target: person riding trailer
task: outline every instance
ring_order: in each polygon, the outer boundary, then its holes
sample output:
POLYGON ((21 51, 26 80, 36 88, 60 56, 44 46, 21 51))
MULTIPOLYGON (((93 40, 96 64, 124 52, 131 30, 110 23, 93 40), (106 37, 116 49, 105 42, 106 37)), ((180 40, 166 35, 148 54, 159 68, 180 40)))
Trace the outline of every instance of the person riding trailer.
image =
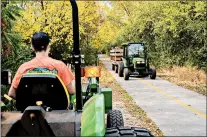
POLYGON ((16 90, 19 84, 21 78, 23 74, 28 73, 53 73, 59 76, 60 78, 63 82, 66 87, 69 94, 71 95, 75 94, 75 91, 72 85, 72 81, 75 79, 73 74, 71 70, 61 61, 53 59, 48 56, 50 51, 50 46, 49 44, 50 40, 49 35, 43 32, 37 32, 33 34, 32 41, 32 49, 35 51, 36 57, 28 62, 25 63, 20 66, 15 75, 8 93, 9 96, 15 99, 16 97, 16 90))

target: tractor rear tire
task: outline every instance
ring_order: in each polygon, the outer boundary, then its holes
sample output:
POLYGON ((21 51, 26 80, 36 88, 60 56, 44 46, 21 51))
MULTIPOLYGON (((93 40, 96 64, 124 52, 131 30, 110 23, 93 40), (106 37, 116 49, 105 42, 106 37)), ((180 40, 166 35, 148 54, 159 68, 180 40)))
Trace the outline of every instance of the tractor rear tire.
POLYGON ((124 80, 129 80, 129 71, 126 67, 126 69, 124 69, 124 80))
POLYGON ((123 77, 124 65, 123 61, 122 63, 121 61, 118 65, 118 73, 119 77, 123 77))
POLYGON ((112 65, 112 69, 114 72, 115 69, 115 65, 113 63, 112 65))
POLYGON ((134 127, 120 127, 116 128, 107 128, 106 130, 105 137, 111 136, 116 137, 130 136, 131 137, 138 137, 142 136, 143 137, 150 137, 148 136, 154 137, 151 133, 151 132, 144 128, 134 127))
POLYGON ((107 128, 117 127, 121 127, 124 126, 124 122, 123 117, 121 111, 117 110, 110 110, 107 114, 107 128))
POLYGON ((156 70, 155 69, 151 69, 150 79, 155 79, 156 77, 156 70))
POLYGON ((115 73, 118 73, 118 65, 115 65, 115 73))

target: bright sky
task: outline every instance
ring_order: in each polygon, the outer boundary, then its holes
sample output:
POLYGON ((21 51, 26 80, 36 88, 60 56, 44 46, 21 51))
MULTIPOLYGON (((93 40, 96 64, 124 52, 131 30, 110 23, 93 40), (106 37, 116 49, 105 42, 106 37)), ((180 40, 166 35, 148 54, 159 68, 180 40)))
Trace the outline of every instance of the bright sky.
POLYGON ((111 6, 110 1, 101 1, 99 2, 106 5, 110 8, 112 8, 112 4, 111 6))

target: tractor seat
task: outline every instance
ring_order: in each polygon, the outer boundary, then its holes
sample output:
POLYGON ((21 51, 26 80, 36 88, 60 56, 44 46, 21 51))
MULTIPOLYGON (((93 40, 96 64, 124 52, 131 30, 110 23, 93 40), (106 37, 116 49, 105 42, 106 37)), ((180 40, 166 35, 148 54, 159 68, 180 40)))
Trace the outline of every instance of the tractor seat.
POLYGON ((68 108, 70 103, 68 91, 67 90, 61 79, 60 79, 58 75, 50 73, 28 73, 23 75, 21 79, 18 87, 16 91, 16 107, 18 111, 22 111, 22 112, 29 106, 36 106, 36 102, 38 101, 42 101, 42 105, 52 108, 52 110, 64 110, 68 108))

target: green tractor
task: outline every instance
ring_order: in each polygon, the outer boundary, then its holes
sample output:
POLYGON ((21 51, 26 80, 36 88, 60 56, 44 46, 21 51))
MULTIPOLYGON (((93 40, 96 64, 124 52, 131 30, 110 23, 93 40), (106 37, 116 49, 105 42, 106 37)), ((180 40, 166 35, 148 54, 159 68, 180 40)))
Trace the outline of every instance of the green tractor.
MULTIPOLYGON (((69 96, 67 90, 62 81, 57 75, 49 73, 32 73, 24 74, 21 79, 18 87, 16 91, 16 99, 15 101, 17 112, 1 112, 1 135, 4 136, 127 136, 153 136, 147 129, 135 127, 124 127, 124 123, 122 113, 117 110, 112 110, 112 92, 111 88, 99 88, 99 82, 98 78, 100 75, 100 67, 96 66, 81 68, 81 55, 79 45, 78 7, 74 0, 70 0, 72 6, 73 26, 73 39, 74 43, 73 54, 73 61, 75 68, 75 81, 76 95, 69 96), (85 86, 81 83, 81 76, 85 76, 89 80, 85 86)), ((11 84, 11 76, 9 71, 4 71, 1 78, 4 85, 8 85, 11 84)), ((4 97, 11 101, 13 100, 5 94, 4 97)))
POLYGON ((124 43, 123 45, 122 43, 123 50, 124 48, 123 53, 122 62, 121 60, 118 64, 118 74, 120 77, 124 77, 124 80, 129 80, 129 77, 132 76, 147 76, 149 75, 151 79, 155 79, 156 77, 156 71, 154 68, 150 68, 149 66, 149 62, 147 58, 147 53, 146 48, 143 43, 124 43))

